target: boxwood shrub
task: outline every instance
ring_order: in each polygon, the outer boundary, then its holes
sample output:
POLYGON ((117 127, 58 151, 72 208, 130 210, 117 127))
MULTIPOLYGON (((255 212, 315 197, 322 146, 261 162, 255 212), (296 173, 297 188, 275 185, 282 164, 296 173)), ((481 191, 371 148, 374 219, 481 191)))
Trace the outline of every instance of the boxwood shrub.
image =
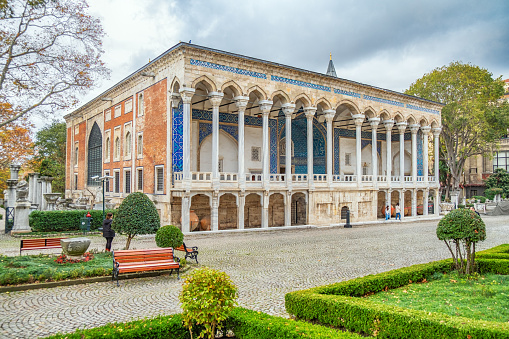
MULTIPOLYGON (((249 339, 289 339, 306 338, 329 339, 362 339, 360 335, 353 333, 348 333, 322 326, 280 317, 271 316, 264 313, 240 308, 235 308, 226 322, 227 329, 235 333, 236 338, 249 339)), ((82 329, 70 334, 59 334, 48 337, 52 339, 113 338, 143 339, 147 338, 152 339, 158 338, 189 339, 190 335, 188 329, 184 326, 181 314, 166 316, 160 316, 150 319, 146 319, 124 323, 114 323, 91 329, 82 329)), ((192 333, 199 333, 200 328, 196 328, 192 333)))
MULTIPOLYGON (((33 211, 29 216, 29 224, 33 232, 57 232, 80 231, 80 219, 88 213, 89 211, 92 217, 91 231, 97 230, 98 228, 102 226, 102 210, 64 210, 60 211, 33 211)), ((106 213, 111 212, 115 214, 115 210, 106 210, 106 213)))
MULTIPOLYGON (((381 338, 509 338, 509 323, 490 322, 426 312, 391 306, 382 305, 360 297, 383 290, 400 287, 412 282, 432 279, 434 274, 443 273, 452 270, 452 259, 425 264, 421 264, 325 286, 289 293, 285 297, 287 311, 298 318, 347 329, 351 331, 381 338)), ((481 272, 499 272, 506 275, 509 270, 509 260, 501 259, 480 259, 485 253, 479 252, 478 266, 481 272)))

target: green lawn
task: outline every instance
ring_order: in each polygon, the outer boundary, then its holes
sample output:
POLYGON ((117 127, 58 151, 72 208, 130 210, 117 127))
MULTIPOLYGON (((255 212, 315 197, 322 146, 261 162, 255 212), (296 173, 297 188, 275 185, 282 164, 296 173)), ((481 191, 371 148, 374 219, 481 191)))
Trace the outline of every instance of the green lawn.
POLYGON ((104 252, 94 254, 94 259, 87 262, 58 264, 54 261, 59 255, 48 255, 44 254, 38 255, 23 255, 14 257, 0 256, 0 285, 13 285, 27 283, 54 281, 69 279, 74 279, 86 277, 103 276, 111 274, 112 268, 112 257, 111 253, 104 252))
POLYGON ((424 283, 415 283, 399 288, 375 294, 368 297, 370 300, 388 305, 430 312, 447 314, 453 316, 460 316, 478 320, 505 322, 509 321, 509 276, 490 274, 473 278, 459 277, 454 273, 441 275, 438 280, 424 283))

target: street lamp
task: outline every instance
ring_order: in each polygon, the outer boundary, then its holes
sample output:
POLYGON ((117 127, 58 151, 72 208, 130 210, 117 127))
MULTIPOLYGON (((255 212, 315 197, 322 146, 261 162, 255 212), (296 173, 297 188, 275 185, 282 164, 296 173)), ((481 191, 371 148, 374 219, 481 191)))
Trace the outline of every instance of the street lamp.
POLYGON ((95 176, 91 177, 91 179, 97 182, 102 182, 102 199, 103 221, 105 218, 105 181, 111 179, 115 178, 112 176, 104 175, 106 176, 98 177, 100 176, 95 176))

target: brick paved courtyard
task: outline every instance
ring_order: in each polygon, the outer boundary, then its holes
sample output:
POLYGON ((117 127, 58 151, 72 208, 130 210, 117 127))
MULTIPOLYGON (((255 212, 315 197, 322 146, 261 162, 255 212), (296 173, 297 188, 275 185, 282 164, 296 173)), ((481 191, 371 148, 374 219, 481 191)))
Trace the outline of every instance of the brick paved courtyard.
MULTIPOLYGON (((435 233, 437 220, 410 222, 394 222, 355 227, 351 229, 341 227, 313 228, 256 232, 211 234, 186 236, 186 244, 199 247, 200 264, 227 272, 238 287, 240 306, 280 316, 288 316, 284 307, 284 295, 288 292, 376 273, 410 265, 448 258, 449 254, 443 242, 437 240, 435 233)), ((96 327, 111 322, 123 322, 133 319, 180 312, 178 297, 182 281, 166 276, 121 281, 121 286, 117 288, 113 282, 106 282, 0 294, 0 338, 34 338, 59 332, 70 332, 78 328, 96 327)), ((509 216, 483 217, 487 225, 487 240, 478 245, 478 251, 504 243, 509 243, 509 216)), ((7 255, 19 255, 19 240, 0 235, 0 252, 7 255)), ((155 247, 154 236, 136 237, 130 248, 144 248, 155 247)), ((104 238, 93 235, 91 248, 103 249, 104 238)), ((124 238, 116 237, 112 248, 119 249, 126 243, 124 238)))

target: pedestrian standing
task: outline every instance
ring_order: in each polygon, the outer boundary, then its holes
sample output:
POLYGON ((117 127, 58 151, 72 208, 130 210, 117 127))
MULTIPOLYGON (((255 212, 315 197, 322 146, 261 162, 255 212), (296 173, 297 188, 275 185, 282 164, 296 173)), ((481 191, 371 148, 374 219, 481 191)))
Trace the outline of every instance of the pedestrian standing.
POLYGON ((398 217, 401 222, 401 207, 399 205, 399 201, 396 205, 395 209, 396 215, 396 220, 398 220, 398 217))
POLYGON ((385 212, 385 220, 390 220, 391 213, 391 209, 390 205, 387 205, 385 212))
POLYGON ((110 252, 111 250, 112 241, 115 236, 115 233, 111 226, 113 214, 111 212, 107 213, 106 217, 103 221, 103 235, 106 239, 106 247, 105 251, 106 251, 110 252))

